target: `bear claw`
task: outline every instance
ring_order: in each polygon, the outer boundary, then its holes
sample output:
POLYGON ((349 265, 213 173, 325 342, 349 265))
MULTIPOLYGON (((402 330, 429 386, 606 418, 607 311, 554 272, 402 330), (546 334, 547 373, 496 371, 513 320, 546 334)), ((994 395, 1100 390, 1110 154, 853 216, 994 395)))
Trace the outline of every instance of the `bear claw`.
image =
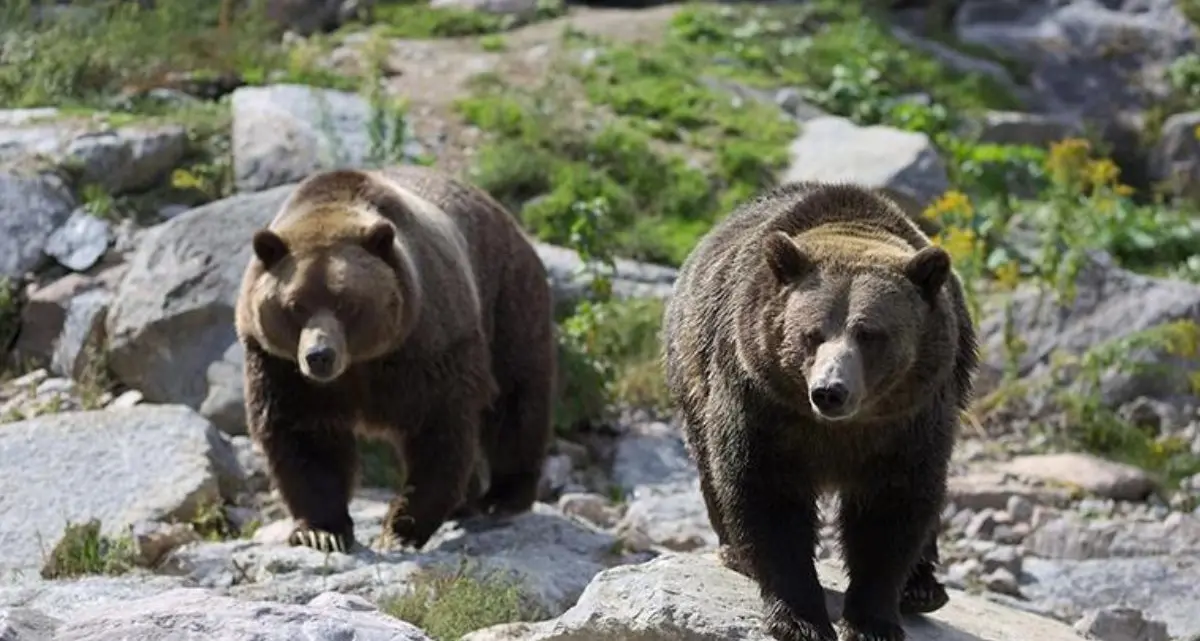
POLYGON ((311 528, 297 527, 289 537, 289 543, 294 546, 304 546, 324 552, 335 552, 346 553, 350 547, 350 543, 345 536, 311 528))
POLYGON ((837 641, 906 641, 906 634, 901 625, 878 622, 872 622, 867 625, 858 625, 852 624, 843 619, 837 625, 838 634, 837 641))
POLYGON ((935 611, 947 604, 949 600, 949 596, 944 586, 931 575, 913 579, 904 588, 899 605, 902 614, 923 614, 935 611))
POLYGON ((788 615, 782 613, 767 617, 766 626, 769 633, 776 639, 783 641, 835 641, 836 639, 831 628, 823 630, 817 626, 788 615))

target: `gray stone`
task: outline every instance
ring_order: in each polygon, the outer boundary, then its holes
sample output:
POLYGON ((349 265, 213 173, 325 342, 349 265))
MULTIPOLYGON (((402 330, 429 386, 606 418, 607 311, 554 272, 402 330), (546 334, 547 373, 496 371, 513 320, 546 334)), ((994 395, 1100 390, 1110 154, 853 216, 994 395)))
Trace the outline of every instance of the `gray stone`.
POLYGON ((209 423, 193 411, 177 406, 141 406, 129 409, 73 412, 43 416, 6 425, 0 432, 0 481, 0 520, 9 525, 0 532, 0 569, 26 569, 40 567, 43 554, 52 548, 67 522, 81 523, 96 517, 107 534, 120 535, 125 527, 140 520, 188 519, 203 505, 221 500, 221 486, 236 485, 236 478, 222 482, 237 465, 232 452, 209 423))
POLYGON ((78 380, 82 379, 91 367, 104 368, 104 363, 92 361, 103 357, 104 327, 105 315, 112 297, 111 293, 102 289, 93 289, 72 298, 67 308, 62 331, 55 345, 50 365, 51 372, 78 380))
POLYGON ((244 349, 240 343, 235 342, 226 350, 221 359, 213 362, 206 370, 207 394, 199 409, 200 413, 207 418, 217 427, 227 434, 238 435, 247 433, 244 398, 244 349))
MULTIPOLYGON (((1017 359, 1017 376, 1035 384, 1050 372, 1052 355, 1058 350, 1067 355, 1078 356, 1097 346, 1174 321, 1189 320, 1200 322, 1200 285, 1174 280, 1141 275, 1119 268, 1109 255, 1097 252, 1089 254, 1077 278, 1077 297, 1067 305, 1057 305, 1052 292, 1044 293, 1032 286, 1021 286, 1013 294, 1013 331, 1027 344, 1017 359)), ((1141 396, 1158 399, 1189 393, 1192 373, 1199 364, 1198 359, 1168 354, 1163 349, 1136 349, 1122 361, 1124 372, 1113 371, 1105 374, 1098 391, 1104 404, 1114 409, 1141 396)), ((998 380, 1007 356, 1004 344, 1004 315, 1000 299, 985 300, 980 332, 984 361, 979 378, 998 380)), ((986 386, 980 386, 979 394, 987 394, 986 386)))
POLYGON ((281 26, 301 35, 307 36, 319 31, 330 31, 352 20, 370 15, 376 0, 268 0, 266 7, 266 15, 281 26))
POLYGON ((978 142, 1011 145, 1027 145, 1046 148, 1052 144, 1067 138, 1081 136, 1084 132, 1080 123, 1068 118, 1048 115, 1006 111, 987 111, 978 125, 978 142))
POLYGON ((360 602, 333 597, 319 597, 308 606, 265 602, 244 601, 212 594, 202 589, 182 588, 126 603, 119 608, 98 608, 81 612, 61 627, 54 638, 59 641, 168 641, 176 638, 185 629, 189 636, 237 641, 290 641, 301 638, 313 641, 430 641, 421 630, 412 625, 363 606, 360 602))
MULTIPOLYGON (((405 127, 404 140, 409 141, 395 158, 384 157, 382 150, 372 149, 370 130, 373 115, 370 103, 359 94, 288 84, 260 87, 242 87, 233 92, 231 99, 233 118, 232 138, 235 187, 242 192, 258 191, 298 181, 317 170, 413 161, 423 152, 407 122, 385 122, 387 128, 405 127)), ((395 135, 389 131, 383 136, 386 141, 395 135)))
MULTIPOLYGON (((585 639, 589 641, 622 641, 634 638, 661 641, 713 641, 731 639, 750 641, 771 641, 772 637, 764 629, 760 594, 753 581, 722 566, 711 554, 668 554, 643 564, 615 568, 599 574, 586 589, 577 604, 557 619, 536 623, 504 624, 469 634, 461 641, 563 641, 585 639)), ((1064 624, 997 605, 980 598, 954 592, 947 607, 924 617, 905 618, 904 625, 909 641, 1014 641, 1037 638, 1041 641, 1078 641, 1076 634, 1064 624)), ((818 563, 820 577, 826 588, 826 601, 834 618, 839 616, 845 581, 841 567, 828 563, 818 563)))
POLYGON ((1191 198, 1200 197, 1200 140, 1197 136, 1197 131, 1200 126, 1200 112, 1188 112, 1171 115, 1162 125, 1160 137, 1152 151, 1150 159, 1150 169, 1153 180, 1165 182, 1170 191, 1176 195, 1191 198))
POLYGON ((61 176, 51 172, 11 168, 0 168, 0 278, 18 279, 39 266, 44 258, 43 251, 52 233, 66 222, 75 206, 75 198, 61 176))
POLYGON ((1074 626, 1075 630, 1086 638, 1101 641, 1170 641, 1166 625, 1161 622, 1146 620, 1142 612, 1136 609, 1116 606, 1112 606, 1088 611, 1074 626))
POLYGON ((251 257, 250 239, 255 229, 266 225, 294 187, 290 185, 258 193, 227 198, 197 208, 151 229, 140 243, 117 290, 107 318, 110 368, 120 381, 142 392, 148 401, 179 403, 198 408, 208 394, 206 371, 235 341, 233 309, 243 270, 251 257))
POLYGON ((1156 484, 1147 472, 1137 467, 1103 459, 1094 455, 1083 453, 1059 453, 1020 456, 1000 466, 1000 471, 1014 475, 1067 484, 1080 488, 1092 494, 1108 499, 1141 501, 1155 488, 1156 484))
POLYGON ((1031 580, 1022 584, 1022 595, 1040 609, 1065 621, 1077 621, 1088 610, 1119 604, 1123 607, 1139 609, 1148 618, 1165 622, 1172 638, 1187 638, 1200 633, 1200 614, 1195 606, 1200 600, 1200 556, 1191 555, 1171 557, 1112 558, 1077 561, 1063 561, 1026 558, 1022 570, 1031 580))
POLYGON ((63 226, 56 230, 47 240, 45 252, 62 265, 73 271, 81 272, 89 269, 97 263, 107 250, 112 240, 112 234, 109 223, 92 215, 81 208, 74 211, 63 226))
POLYGON ((923 208, 948 189, 949 185, 945 166, 931 140, 924 133, 904 131, 881 125, 861 127, 846 118, 830 116, 810 120, 804 123, 800 135, 790 146, 791 164, 783 175, 782 182, 813 180, 834 181, 852 181, 870 187, 886 187, 913 199, 923 208))
POLYGON ((955 33, 962 42, 981 45, 1032 67, 1029 81, 1045 112, 1104 119, 1126 112, 1141 110, 1164 99, 1169 91, 1164 79, 1167 64, 1195 46, 1195 30, 1172 0, 1147 0, 1132 2, 1109 2, 1041 0, 965 0, 955 14, 955 33))
POLYGON ((26 608, 12 608, 10 609, 0 609, 0 641, 52 641, 54 633, 62 622, 36 611, 26 608))

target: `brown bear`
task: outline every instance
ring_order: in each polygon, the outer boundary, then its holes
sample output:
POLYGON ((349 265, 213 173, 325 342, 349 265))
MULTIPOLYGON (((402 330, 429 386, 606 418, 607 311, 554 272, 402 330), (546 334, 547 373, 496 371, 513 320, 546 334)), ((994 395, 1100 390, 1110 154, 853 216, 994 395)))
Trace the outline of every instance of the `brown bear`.
POLYGON ((507 516, 531 508, 552 433, 552 386, 557 377, 551 294, 546 271, 531 242, 506 210, 481 190, 431 169, 408 165, 379 171, 338 170, 318 172, 299 183, 267 227, 255 232, 236 307, 236 332, 245 350, 245 401, 250 431, 264 448, 271 476, 296 522, 291 543, 345 551, 355 542, 348 503, 357 480, 356 433, 388 440, 395 448, 411 493, 393 502, 385 531, 401 543, 421 547, 447 519, 480 512, 507 516))
POLYGON ((850 580, 841 624, 843 640, 902 641, 901 612, 933 612, 949 599, 933 572, 938 554, 936 536, 959 415, 969 404, 978 357, 976 335, 947 252, 931 244, 899 206, 876 191, 853 185, 804 182, 775 187, 740 206, 702 238, 683 264, 664 314, 664 362, 670 394, 683 419, 686 443, 698 466, 708 517, 718 537, 723 562, 758 581, 771 634, 782 641, 828 641, 836 638, 813 560, 819 517, 815 500, 825 491, 839 492, 841 544, 850 580))

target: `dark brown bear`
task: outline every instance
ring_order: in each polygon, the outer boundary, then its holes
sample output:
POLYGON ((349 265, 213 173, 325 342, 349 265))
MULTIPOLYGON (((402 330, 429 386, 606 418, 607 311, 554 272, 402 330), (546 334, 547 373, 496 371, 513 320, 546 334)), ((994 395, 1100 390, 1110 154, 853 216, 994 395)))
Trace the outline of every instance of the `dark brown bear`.
POLYGON ((317 173, 298 185, 267 228, 256 233, 236 308, 237 333, 245 349, 246 404, 250 430, 264 448, 272 478, 297 523, 292 543, 343 551, 355 542, 348 503, 357 480, 355 433, 383 438, 394 444, 411 493, 393 503, 387 526, 398 542, 419 547, 450 517, 477 512, 513 514, 531 507, 550 439, 555 358, 550 291, 545 270, 534 248, 506 210, 480 190, 423 167, 402 167, 379 172, 344 170, 317 173))
POLYGON ((683 264, 664 318, 665 364, 670 392, 683 417, 689 449, 697 461, 709 519, 719 538, 725 563, 758 580, 771 633, 783 641, 828 641, 836 638, 812 558, 818 530, 817 497, 824 491, 840 492, 839 524, 849 581, 841 627, 842 640, 902 641, 901 612, 928 612, 940 608, 949 598, 932 573, 937 559, 936 533, 959 416, 969 403, 977 360, 976 335, 948 255, 929 241, 894 202, 858 185, 806 183, 784 185, 745 203, 704 237, 683 264))

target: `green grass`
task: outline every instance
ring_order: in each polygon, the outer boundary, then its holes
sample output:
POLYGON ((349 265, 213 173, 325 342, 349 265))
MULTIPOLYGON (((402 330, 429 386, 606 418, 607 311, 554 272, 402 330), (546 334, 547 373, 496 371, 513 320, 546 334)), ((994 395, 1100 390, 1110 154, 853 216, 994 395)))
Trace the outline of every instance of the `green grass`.
POLYGON ((539 619, 539 613, 525 603, 517 583, 504 577, 494 576, 479 577, 468 574, 464 563, 457 571, 431 570, 417 575, 406 594, 381 602, 381 609, 388 614, 417 626, 435 641, 456 641, 467 633, 493 625, 539 619))
POLYGON ((94 519, 82 524, 67 523, 63 536, 50 553, 41 571, 42 579, 59 579, 94 574, 118 575, 126 572, 135 565, 135 550, 130 537, 112 538, 102 535, 100 521, 94 519))
POLYGON ((541 0, 530 15, 497 14, 450 7, 435 8, 419 1, 399 0, 381 2, 374 10, 374 24, 379 25, 382 33, 393 38, 420 39, 477 36, 500 33, 531 22, 553 18, 564 14, 567 7, 559 0, 541 0))

